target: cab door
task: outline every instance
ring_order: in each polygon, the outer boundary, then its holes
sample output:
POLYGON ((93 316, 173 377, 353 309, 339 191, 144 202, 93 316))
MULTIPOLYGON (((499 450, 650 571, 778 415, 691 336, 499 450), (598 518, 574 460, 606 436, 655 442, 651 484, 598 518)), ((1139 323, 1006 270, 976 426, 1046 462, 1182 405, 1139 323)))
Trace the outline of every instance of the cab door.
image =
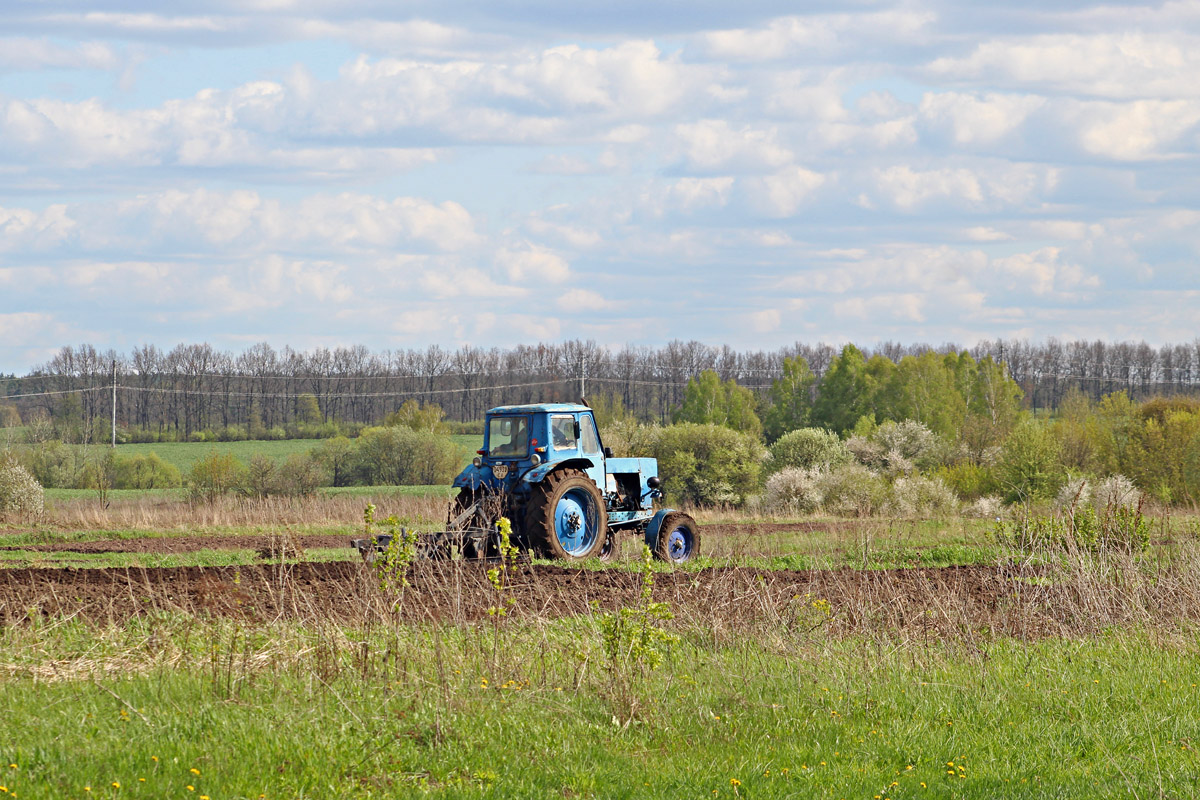
POLYGON ((589 476, 603 492, 608 491, 606 482, 607 470, 600 440, 593 416, 590 412, 583 412, 578 417, 580 429, 579 444, 581 454, 593 462, 594 466, 587 468, 586 472, 589 476))

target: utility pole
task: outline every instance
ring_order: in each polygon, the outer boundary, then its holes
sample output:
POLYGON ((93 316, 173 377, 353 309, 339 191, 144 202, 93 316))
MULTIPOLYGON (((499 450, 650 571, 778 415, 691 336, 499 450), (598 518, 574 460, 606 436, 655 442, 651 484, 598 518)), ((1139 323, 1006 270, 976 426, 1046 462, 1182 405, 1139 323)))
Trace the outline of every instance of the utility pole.
POLYGON ((586 386, 587 364, 587 358, 585 354, 581 359, 580 388, 580 400, 582 403, 585 397, 586 399, 586 386))
POLYGON ((117 381, 116 363, 114 358, 112 362, 112 399, 111 420, 112 448, 115 449, 116 445, 116 403, 117 381))

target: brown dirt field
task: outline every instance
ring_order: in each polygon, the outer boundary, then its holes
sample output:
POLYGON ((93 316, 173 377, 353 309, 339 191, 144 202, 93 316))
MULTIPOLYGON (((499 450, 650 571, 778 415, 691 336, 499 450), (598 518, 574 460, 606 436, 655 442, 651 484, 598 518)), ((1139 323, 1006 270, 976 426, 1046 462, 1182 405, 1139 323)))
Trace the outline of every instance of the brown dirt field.
POLYGON ((240 549, 263 550, 269 549, 283 539, 299 548, 320 548, 349 547, 350 535, 295 535, 283 534, 279 536, 265 535, 252 535, 248 536, 228 535, 163 537, 73 542, 16 546, 0 546, 0 550, 14 551, 83 553, 88 554, 113 553, 179 554, 203 550, 217 550, 240 549))
MULTIPOLYGON (((786 571, 728 568, 656 574, 654 598, 670 602, 679 622, 717 633, 748 624, 764 624, 774 631, 801 631, 826 626, 846 634, 899 629, 918 636, 977 636, 981 630, 1023 636, 1074 633, 1081 625, 1077 602, 1068 602, 1069 588, 1030 584, 1031 575, 1009 567, 974 566, 939 569, 786 571), (829 603, 830 617, 812 602, 829 603)), ((131 618, 159 612, 180 612, 203 616, 225 616, 262 621, 280 619, 325 620, 343 624, 368 624, 391 614, 392 601, 380 592, 374 568, 353 562, 208 568, 0 569, 0 623, 13 624, 33 618, 77 617, 95 622, 119 624, 131 618)), ((546 566, 519 565, 511 584, 514 618, 550 618, 590 613, 593 600, 604 610, 637 603, 641 576, 621 570, 593 571, 546 566)), ((429 563, 415 567, 400 613, 409 620, 475 621, 488 618, 487 608, 498 603, 481 564, 429 563)), ((1103 615, 1089 615, 1099 625, 1103 615)))
MULTIPOLYGON (((0 551, 61 552, 90 554, 115 553, 179 554, 203 550, 246 549, 265 551, 276 545, 282 537, 301 549, 349 547, 350 534, 307 534, 295 535, 281 530, 278 534, 179 536, 83 541, 14 546, 3 546, 5 537, 0 533, 0 551)), ((742 524, 718 523, 701 526, 702 535, 737 536, 753 536, 783 532, 826 532, 832 530, 830 523, 748 523, 742 524)), ((839 527, 845 523, 834 523, 839 527)))

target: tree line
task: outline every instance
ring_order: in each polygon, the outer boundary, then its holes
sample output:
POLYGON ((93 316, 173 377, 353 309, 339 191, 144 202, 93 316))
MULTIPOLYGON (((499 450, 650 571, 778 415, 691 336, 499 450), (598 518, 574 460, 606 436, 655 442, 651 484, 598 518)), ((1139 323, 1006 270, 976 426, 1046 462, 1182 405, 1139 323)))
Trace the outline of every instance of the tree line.
MULTIPOLYGON (((290 425, 374 425, 410 399, 441 405, 450 421, 478 421, 488 407, 503 404, 608 397, 642 420, 667 422, 683 403, 690 381, 708 371, 749 391, 768 425, 772 386, 789 377, 787 363, 802 359, 812 377, 809 401, 816 407, 837 403, 832 395, 821 396, 826 372, 847 352, 843 346, 799 343, 772 351, 745 351, 678 340, 659 347, 626 346, 615 351, 579 340, 508 348, 438 347, 373 352, 362 346, 302 351, 259 344, 240 352, 223 351, 206 344, 182 344, 168 350, 145 344, 126 354, 85 345, 63 347, 53 358, 22 376, 0 377, 0 425, 12 425, 40 418, 75 421, 81 436, 97 439, 110 418, 115 365, 118 428, 170 433, 172 438, 191 438, 197 432, 238 427, 247 432, 278 431, 290 425)), ((1154 347, 1140 342, 996 340, 965 348, 950 344, 939 345, 886 343, 873 348, 853 348, 868 366, 862 380, 876 381, 885 361, 898 368, 906 357, 968 355, 976 364, 991 359, 1018 386, 1025 409, 1054 409, 1071 393, 1096 400, 1122 390, 1137 402, 1157 395, 1194 394, 1200 387, 1200 342, 1154 347)))

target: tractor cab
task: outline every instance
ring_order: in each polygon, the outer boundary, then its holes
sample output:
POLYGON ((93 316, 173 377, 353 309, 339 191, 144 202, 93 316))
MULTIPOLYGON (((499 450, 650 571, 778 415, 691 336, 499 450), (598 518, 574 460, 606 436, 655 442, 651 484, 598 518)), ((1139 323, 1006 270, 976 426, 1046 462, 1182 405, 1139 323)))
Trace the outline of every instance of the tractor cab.
POLYGON ((473 462, 455 479, 454 487, 475 490, 483 488, 495 491, 512 488, 518 481, 537 482, 553 468, 568 465, 583 471, 600 487, 605 483, 605 457, 591 408, 574 404, 535 404, 492 408, 487 412, 484 443, 473 462))

